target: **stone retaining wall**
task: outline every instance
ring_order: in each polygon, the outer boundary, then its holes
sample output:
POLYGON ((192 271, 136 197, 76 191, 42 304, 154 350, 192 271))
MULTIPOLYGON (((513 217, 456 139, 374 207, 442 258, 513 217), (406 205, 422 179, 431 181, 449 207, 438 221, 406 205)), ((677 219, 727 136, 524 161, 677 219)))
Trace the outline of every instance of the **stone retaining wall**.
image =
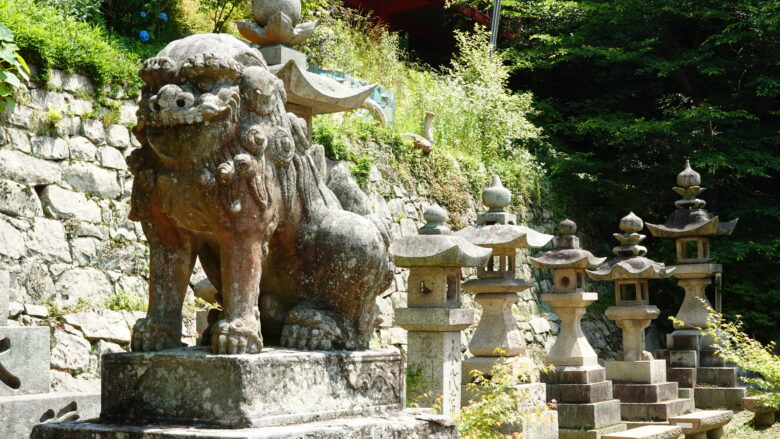
MULTIPOLYGON (((114 294, 146 294, 148 270, 148 249, 140 225, 127 220, 132 179, 123 160, 138 144, 129 131, 135 123, 136 102, 118 95, 105 106, 95 104, 95 88, 85 76, 53 71, 48 84, 28 82, 15 109, 0 115, 0 270, 9 272, 11 306, 10 317, 19 325, 50 325, 54 342, 51 359, 56 391, 78 387, 80 378, 96 378, 100 353, 127 348, 130 328, 138 312, 97 310, 114 294), (48 303, 50 309, 65 309, 65 315, 48 316, 48 308, 37 306, 48 303), (86 309, 80 313, 68 313, 68 309, 86 309), (102 321, 100 331, 90 327, 102 321)), ((416 234, 428 201, 414 190, 403 187, 373 168, 367 184, 375 216, 384 223, 393 241, 408 234, 416 234)), ((523 293, 515 314, 525 334, 531 354, 540 359, 553 342, 561 320, 536 298, 535 291, 550 289, 549 273, 532 270, 525 254, 518 258, 518 272, 538 287, 523 293)), ((393 308, 405 306, 407 270, 398 269, 392 287, 378 299, 382 319, 374 341, 376 345, 405 345, 405 331, 393 325, 393 308)), ((610 359, 619 345, 614 326, 601 315, 592 315, 584 321, 584 329, 599 354, 610 359)), ((542 230, 550 234, 553 224, 550 212, 533 212, 542 230)), ((471 199, 469 213, 460 219, 463 224, 474 223, 479 206, 471 199)), ((190 284, 196 289, 204 289, 202 270, 197 269, 190 284)), ((190 312, 187 336, 192 343, 195 335, 190 312)), ((466 294, 463 301, 471 303, 466 294)))

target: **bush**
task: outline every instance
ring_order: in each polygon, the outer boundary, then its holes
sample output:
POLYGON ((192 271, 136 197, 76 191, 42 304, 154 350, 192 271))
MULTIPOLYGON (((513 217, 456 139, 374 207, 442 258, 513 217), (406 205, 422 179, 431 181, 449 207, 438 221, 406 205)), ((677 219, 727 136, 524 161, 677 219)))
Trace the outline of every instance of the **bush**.
POLYGON ((0 22, 0 112, 4 111, 6 107, 13 108, 14 102, 12 98, 12 94, 15 89, 21 86, 21 81, 29 79, 30 70, 24 60, 17 52, 19 48, 14 42, 14 36, 11 30, 0 22))
POLYGON ((148 303, 146 295, 140 294, 131 291, 122 290, 109 297, 104 304, 105 308, 115 311, 146 311, 148 303))

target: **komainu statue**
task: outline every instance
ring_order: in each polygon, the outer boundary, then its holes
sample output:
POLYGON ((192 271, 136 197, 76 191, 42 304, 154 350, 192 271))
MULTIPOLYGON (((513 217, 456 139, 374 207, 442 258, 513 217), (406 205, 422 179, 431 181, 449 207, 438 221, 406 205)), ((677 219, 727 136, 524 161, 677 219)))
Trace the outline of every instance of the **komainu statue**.
POLYGON ((223 311, 207 332, 214 354, 258 353, 264 342, 303 349, 357 349, 366 347, 376 318, 375 297, 389 286, 394 268, 387 252, 387 238, 370 219, 342 208, 337 196, 326 186, 323 166, 310 145, 305 121, 285 111, 286 94, 282 82, 268 70, 261 53, 229 35, 203 34, 176 40, 143 64, 140 74, 145 83, 134 133, 142 145, 127 160, 134 177, 130 218, 141 222, 151 249, 148 315, 135 324, 131 347, 136 351, 156 351, 181 346, 182 305, 196 258, 217 290, 223 311))

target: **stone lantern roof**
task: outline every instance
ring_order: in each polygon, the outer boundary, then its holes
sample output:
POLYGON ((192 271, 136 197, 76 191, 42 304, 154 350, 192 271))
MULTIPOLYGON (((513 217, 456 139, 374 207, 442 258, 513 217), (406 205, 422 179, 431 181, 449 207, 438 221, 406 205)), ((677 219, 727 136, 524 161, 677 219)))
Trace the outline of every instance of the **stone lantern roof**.
POLYGON ((659 263, 645 257, 647 248, 638 244, 647 237, 638 233, 643 227, 644 222, 632 212, 620 220, 619 227, 623 233, 612 234, 621 244, 613 248, 613 253, 618 257, 610 260, 595 270, 587 270, 589 278, 599 281, 609 281, 629 279, 658 279, 668 277, 674 269, 666 267, 663 263, 659 263))
POLYGON ((424 211, 424 217, 427 224, 419 229, 420 235, 412 236, 407 236, 391 244, 389 251, 394 257, 396 267, 475 267, 482 266, 486 263, 492 252, 489 248, 480 247, 471 243, 462 237, 451 234, 451 230, 443 223, 447 218, 447 211, 435 204, 424 211))
POLYGON ((514 249, 529 248, 537 248, 546 245, 554 236, 538 232, 528 227, 515 224, 517 216, 505 212, 503 208, 510 204, 511 198, 511 192, 503 186, 498 176, 494 175, 490 186, 483 191, 482 200, 489 210, 478 215, 477 224, 458 231, 456 235, 464 238, 478 246, 492 248, 510 248, 514 249))
POLYGON ((576 223, 567 219, 558 224, 557 228, 559 235, 555 239, 555 248, 535 258, 530 258, 536 268, 549 268, 553 269, 566 268, 574 268, 578 269, 595 268, 606 262, 606 258, 600 258, 596 257, 590 252, 579 247, 579 240, 575 235, 577 228, 576 223))
POLYGON ((666 223, 662 225, 657 225, 648 223, 647 226, 653 236, 659 237, 706 236, 730 235, 739 219, 721 223, 717 215, 705 211, 706 201, 697 198, 705 189, 700 186, 701 180, 700 174, 691 168, 689 161, 686 161, 686 167, 677 177, 677 186, 672 189, 683 198, 675 202, 677 210, 671 214, 666 223))

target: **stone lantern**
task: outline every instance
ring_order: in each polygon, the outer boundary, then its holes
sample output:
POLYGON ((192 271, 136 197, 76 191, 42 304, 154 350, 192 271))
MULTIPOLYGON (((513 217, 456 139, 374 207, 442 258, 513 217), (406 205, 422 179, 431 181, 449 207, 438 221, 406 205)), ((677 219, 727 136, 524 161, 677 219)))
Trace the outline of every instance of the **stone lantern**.
POLYGON ((460 293, 461 268, 483 266, 490 258, 491 250, 473 245, 461 237, 453 235, 451 231, 444 223, 447 217, 447 211, 436 205, 425 210, 424 215, 427 224, 419 229, 419 235, 405 237, 391 245, 390 250, 394 257, 396 266, 409 268, 407 308, 395 309, 395 323, 408 331, 408 367, 419 367, 425 380, 427 393, 420 402, 423 406, 430 406, 441 396, 442 413, 446 415, 456 414, 460 410, 461 390, 461 331, 476 323, 475 310, 461 308, 460 293))
POLYGON ((693 399, 678 398, 678 387, 676 382, 666 382, 665 360, 655 360, 651 353, 645 350, 645 330, 660 312, 657 307, 649 304, 648 280, 668 277, 673 270, 645 257, 647 249, 639 244, 647 237, 639 233, 644 225, 642 220, 632 212, 622 218, 619 225, 622 232, 613 235, 621 244, 613 248, 613 252, 617 257, 608 261, 598 269, 586 271, 592 280, 615 282, 615 305, 608 308, 604 314, 623 330, 623 350, 618 361, 606 361, 606 378, 613 381, 613 395, 620 400, 622 421, 638 423, 653 421, 664 421, 693 409, 693 399))
POLYGON ((540 295, 542 300, 552 306, 562 321, 561 330, 547 358, 547 362, 553 364, 554 368, 550 373, 542 374, 541 380, 547 383, 547 398, 557 402, 560 437, 592 437, 597 438, 609 433, 614 433, 626 430, 625 424, 621 423, 620 401, 612 398, 612 383, 605 380, 605 370, 598 363, 596 354, 583 334, 580 322, 586 311, 586 307, 598 299, 598 293, 583 291, 585 269, 599 267, 607 259, 594 257, 590 252, 579 247, 579 239, 575 236, 577 224, 567 219, 558 224, 558 235, 555 240, 555 248, 535 258, 530 258, 536 268, 548 268, 553 270, 553 292, 540 295))
MULTIPOLYGON (((667 350, 657 352, 669 362, 668 375, 693 392, 697 408, 716 408, 723 407, 740 410, 745 391, 744 387, 737 387, 737 368, 727 367, 710 346, 711 341, 696 328, 706 328, 710 303, 705 293, 707 287, 713 283, 713 277, 718 283, 722 272, 722 265, 710 263, 710 237, 730 235, 736 226, 738 219, 722 223, 717 216, 705 210, 706 202, 698 197, 703 191, 700 174, 690 167, 690 163, 686 161, 686 167, 677 177, 677 186, 672 189, 683 198, 675 202, 676 209, 663 225, 647 224, 649 230, 655 237, 676 239, 676 257, 678 264, 674 268, 673 276, 678 279, 678 284, 686 293, 676 318, 675 331, 667 336, 667 350)), ((715 296, 715 309, 721 310, 720 291, 716 287, 715 296)))

